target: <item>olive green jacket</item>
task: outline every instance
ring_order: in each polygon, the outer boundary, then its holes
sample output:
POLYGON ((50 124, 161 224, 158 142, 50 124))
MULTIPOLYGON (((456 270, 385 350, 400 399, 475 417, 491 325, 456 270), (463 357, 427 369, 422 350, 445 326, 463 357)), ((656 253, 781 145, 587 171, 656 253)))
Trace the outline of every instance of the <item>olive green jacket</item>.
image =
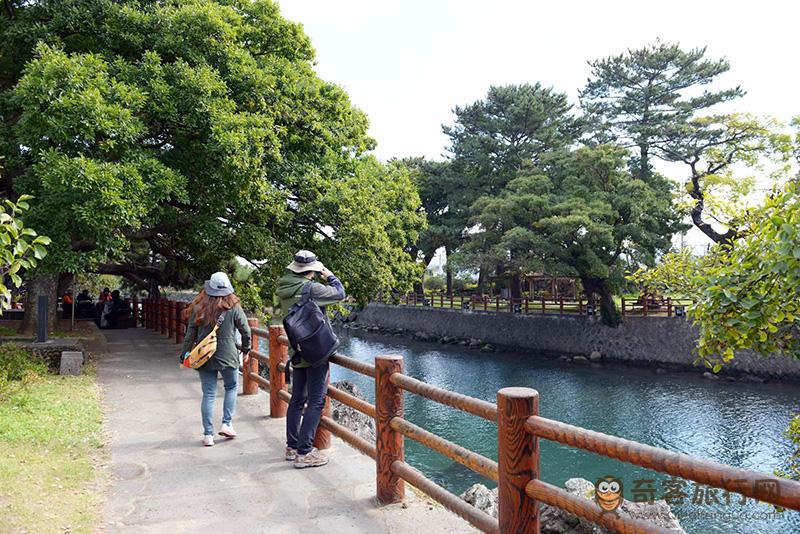
MULTIPOLYGON (((342 301, 346 298, 344 287, 337 277, 331 275, 327 281, 329 285, 325 285, 308 279, 303 276, 288 271, 277 282, 275 298, 276 306, 274 320, 278 325, 283 317, 293 305, 299 302, 302 289, 307 284, 312 284, 310 288, 310 298, 325 311, 325 306, 334 304, 342 301)), ((308 363, 301 359, 300 363, 293 363, 292 365, 299 368, 308 367, 308 363)), ((290 346, 290 353, 295 353, 290 346)))
MULTIPOLYGON (((235 343, 235 331, 238 330, 242 339, 242 350, 249 351, 251 342, 251 332, 245 313, 239 304, 227 312, 223 322, 217 332, 217 352, 199 369, 206 370, 221 370, 225 368, 239 368, 239 352, 235 343)), ((213 329, 213 325, 209 326, 205 324, 199 326, 195 325, 195 314, 194 309, 189 318, 188 327, 183 344, 181 354, 188 352, 201 340, 205 338, 213 329)))

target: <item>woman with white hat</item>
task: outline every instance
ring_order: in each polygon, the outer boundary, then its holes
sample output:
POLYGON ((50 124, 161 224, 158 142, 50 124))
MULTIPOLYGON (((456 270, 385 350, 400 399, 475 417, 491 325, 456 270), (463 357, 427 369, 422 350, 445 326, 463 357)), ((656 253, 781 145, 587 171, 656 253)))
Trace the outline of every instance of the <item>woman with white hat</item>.
MULTIPOLYGON (((318 467, 328 464, 328 459, 325 454, 313 447, 313 441, 321 416, 327 389, 329 374, 329 365, 326 359, 316 365, 310 364, 292 350, 291 362, 293 371, 293 379, 292 394, 286 417, 287 442, 285 459, 294 462, 294 468, 318 467)), ((287 267, 287 272, 277 281, 276 296, 279 300, 280 314, 284 316, 292 306, 300 301, 302 290, 309 285, 309 297, 322 309, 345 299, 345 290, 340 280, 319 261, 313 251, 301 250, 295 254, 294 259, 287 267), (326 281, 328 285, 313 281, 318 276, 326 281)))
POLYGON ((182 349, 181 362, 196 343, 206 337, 214 328, 219 318, 225 314, 217 331, 217 348, 215 353, 205 364, 198 368, 202 389, 201 415, 204 432, 203 442, 205 446, 214 446, 214 433, 213 416, 215 403, 218 374, 222 375, 225 390, 222 423, 219 434, 230 439, 236 436, 232 423, 237 395, 239 359, 235 335, 236 329, 241 335, 242 352, 248 354, 250 350, 251 333, 246 316, 234 291, 228 276, 222 272, 216 272, 205 283, 204 288, 184 312, 188 319, 188 326, 182 349))

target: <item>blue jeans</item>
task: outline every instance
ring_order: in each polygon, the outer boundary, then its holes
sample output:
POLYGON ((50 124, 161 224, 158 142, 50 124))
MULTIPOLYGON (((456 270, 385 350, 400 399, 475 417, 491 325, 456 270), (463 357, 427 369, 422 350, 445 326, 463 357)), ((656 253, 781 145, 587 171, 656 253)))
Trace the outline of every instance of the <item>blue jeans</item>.
POLYGON ((225 389, 223 409, 223 414, 222 423, 230 425, 235 408, 237 396, 238 374, 238 369, 227 367, 219 371, 198 369, 202 388, 201 414, 204 431, 204 435, 213 435, 214 431, 213 418, 215 405, 217 381, 217 376, 218 372, 222 375, 225 389))
POLYGON ((308 454, 313 447, 313 442, 325 403, 325 397, 327 392, 329 365, 327 362, 317 367, 293 368, 292 379, 292 396, 288 407, 286 419, 287 446, 297 450, 298 454, 308 454), (305 412, 302 412, 305 404, 305 412))

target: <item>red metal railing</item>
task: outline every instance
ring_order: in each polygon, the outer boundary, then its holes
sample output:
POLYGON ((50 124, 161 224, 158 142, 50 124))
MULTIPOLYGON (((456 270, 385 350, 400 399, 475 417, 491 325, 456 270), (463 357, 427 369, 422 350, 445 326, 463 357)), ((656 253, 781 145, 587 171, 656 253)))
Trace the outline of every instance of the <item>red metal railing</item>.
MULTIPOLYGON (((800 483, 763 473, 736 468, 577 427, 539 416, 539 393, 530 388, 504 388, 498 391, 496 404, 439 388, 404 374, 402 356, 377 356, 374 365, 337 354, 330 358, 330 363, 375 379, 375 405, 334 387, 328 387, 328 396, 376 420, 376 443, 370 443, 330 418, 330 407, 327 403, 315 441, 317 448, 328 448, 333 434, 376 461, 376 489, 378 501, 383 504, 399 502, 404 496, 404 482, 411 484, 485 533, 539 533, 539 503, 546 503, 620 533, 665 533, 670 532, 646 521, 606 512, 593 502, 541 481, 539 439, 546 439, 664 473, 733 492, 792 510, 800 510, 800 483), (498 461, 488 458, 419 427, 404 418, 404 391, 497 423, 498 461), (435 483, 404 461, 404 438, 415 440, 498 484, 498 519, 491 517, 435 483)), ((252 349, 249 365, 242 369, 244 394, 254 394, 259 387, 269 392, 271 417, 284 417, 291 396, 284 380, 288 356, 287 341, 281 326, 261 328, 251 321, 252 349), (260 351, 259 337, 269 341, 268 355, 260 351), (269 370, 269 380, 258 373, 259 362, 269 370)), ((141 319, 145 326, 159 331, 165 322, 163 302, 146 300, 142 302, 141 319)))

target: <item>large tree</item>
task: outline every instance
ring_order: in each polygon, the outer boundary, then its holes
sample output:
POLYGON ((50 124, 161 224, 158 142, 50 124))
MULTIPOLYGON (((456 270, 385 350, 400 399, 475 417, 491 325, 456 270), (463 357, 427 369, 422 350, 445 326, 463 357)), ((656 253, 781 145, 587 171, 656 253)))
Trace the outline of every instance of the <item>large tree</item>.
MULTIPOLYGON (((394 160, 392 163, 407 169, 418 190, 421 202, 419 210, 427 219, 427 228, 419 236, 419 240, 410 247, 409 252, 415 260, 421 259, 424 266, 428 266, 438 249, 444 248, 447 255, 453 253, 464 240, 466 222, 463 214, 459 212, 453 198, 457 196, 462 185, 460 181, 452 172, 452 163, 428 160, 423 157, 394 160)), ((452 289, 452 269, 449 261, 446 270, 447 281, 446 286, 448 294, 452 289)), ((424 291, 421 278, 415 285, 415 292, 421 295, 424 291)))
POLYGON ((698 113, 720 103, 740 97, 745 93, 738 87, 714 91, 701 88, 712 83, 716 77, 728 71, 730 66, 726 59, 706 59, 706 48, 697 48, 685 51, 677 44, 657 43, 607 58, 589 62, 591 74, 587 84, 580 93, 581 106, 602 135, 634 149, 636 154, 630 159, 632 171, 640 179, 647 179, 651 173, 655 146, 669 142, 675 133, 674 125, 682 125, 698 113))
MULTIPOLYGON (((476 213, 474 203, 483 197, 491 198, 499 194, 523 166, 539 163, 542 157, 573 144, 582 132, 582 122, 572 114, 572 106, 565 95, 538 84, 491 86, 486 97, 469 105, 454 108, 456 119, 454 125, 443 128, 450 140, 451 178, 455 183, 449 198, 448 208, 466 231, 470 217, 476 213)), ((506 276, 503 262, 475 265, 481 272, 481 283, 489 272, 494 272, 498 278, 508 280, 513 295, 520 296, 519 278, 506 276)))
MULTIPOLYGON (((800 203, 800 177, 796 177, 770 194, 761 205, 751 209, 741 215, 739 232, 726 243, 712 247, 708 254, 696 257, 685 251, 668 255, 653 269, 642 269, 633 276, 638 282, 656 289, 692 295, 696 298, 696 303, 690 310, 690 317, 699 328, 698 356, 707 366, 717 371, 741 349, 752 349, 761 354, 783 353, 800 359, 800 337, 797 324, 800 313, 800 203)), ((800 133, 796 133, 793 144, 796 154, 800 154, 800 133)))
POLYGON ((465 264, 502 263, 509 276, 518 277, 524 273, 539 270, 579 278, 591 303, 598 294, 604 324, 618 325, 620 316, 613 299, 613 293, 624 279, 624 271, 629 263, 653 264, 656 256, 670 247, 670 238, 677 224, 677 215, 670 202, 670 184, 664 179, 639 180, 625 171, 625 150, 611 145, 565 150, 545 158, 539 165, 525 168, 496 197, 485 196, 476 202, 475 231, 459 256, 465 264))
POLYGON ((652 45, 590 63, 592 70, 591 77, 580 94, 582 107, 598 129, 599 139, 610 138, 632 149, 631 169, 638 178, 646 180, 658 173, 653 168, 653 159, 683 163, 688 172, 682 205, 694 225, 715 243, 726 243, 735 238, 744 201, 752 190, 754 182, 745 172, 773 159, 784 164, 788 156, 786 140, 778 132, 775 122, 742 115, 713 113, 713 106, 741 97, 744 93, 740 87, 715 90, 708 87, 731 67, 726 59, 707 59, 705 47, 684 51, 679 45, 657 42, 652 45))
POLYGON ((238 255, 259 265, 264 293, 297 248, 314 248, 348 281, 350 292, 363 297, 380 288, 406 287, 418 273, 405 251, 425 222, 416 212, 419 200, 407 173, 387 168, 365 153, 375 144, 366 134, 367 120, 338 86, 319 79, 314 71, 314 51, 299 25, 281 18, 276 4, 268 0, 189 0, 173 2, 122 0, 7 0, 0 26, 0 155, 5 155, 8 171, 3 186, 5 195, 30 193, 38 197, 28 218, 55 241, 45 267, 52 273, 89 271, 119 275, 153 291, 164 285, 190 285, 238 255))

